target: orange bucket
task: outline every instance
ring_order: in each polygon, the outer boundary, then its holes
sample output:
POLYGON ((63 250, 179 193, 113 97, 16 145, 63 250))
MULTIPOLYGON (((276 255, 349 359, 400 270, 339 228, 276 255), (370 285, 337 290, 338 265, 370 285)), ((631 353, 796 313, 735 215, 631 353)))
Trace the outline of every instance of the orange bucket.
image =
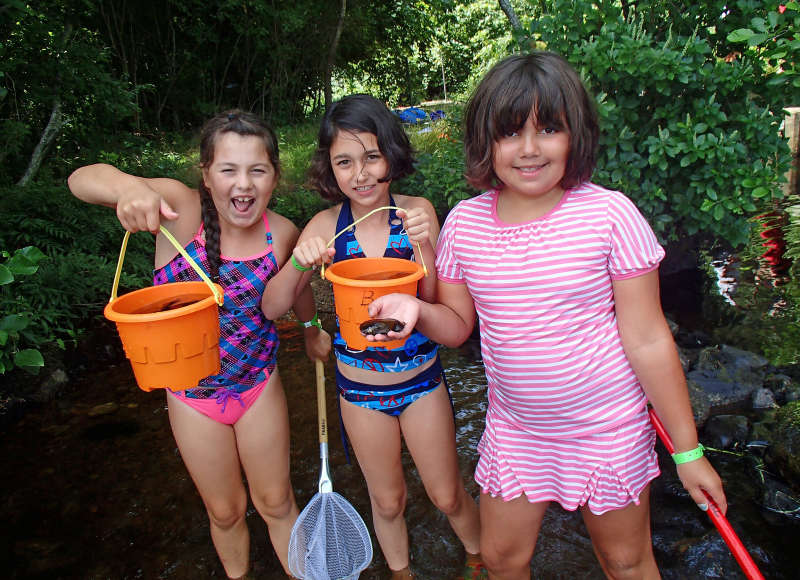
POLYGON ((196 386, 199 380, 220 371, 218 306, 223 302, 223 289, 211 281, 166 229, 162 226, 161 231, 200 274, 204 281, 176 282, 145 288, 117 297, 117 289, 129 233, 125 234, 112 290, 111 300, 104 310, 104 317, 115 322, 127 357, 131 363, 138 386, 146 392, 160 387, 176 391, 196 386))
POLYGON ((342 337, 350 348, 362 350, 369 346, 379 346, 389 348, 397 348, 403 345, 404 340, 380 342, 368 342, 361 333, 359 326, 370 318, 367 308, 370 303, 381 296, 397 292, 416 295, 418 281, 425 275, 423 267, 418 263, 403 259, 381 257, 379 258, 353 258, 331 264, 324 272, 324 276, 333 283, 335 308, 342 337))

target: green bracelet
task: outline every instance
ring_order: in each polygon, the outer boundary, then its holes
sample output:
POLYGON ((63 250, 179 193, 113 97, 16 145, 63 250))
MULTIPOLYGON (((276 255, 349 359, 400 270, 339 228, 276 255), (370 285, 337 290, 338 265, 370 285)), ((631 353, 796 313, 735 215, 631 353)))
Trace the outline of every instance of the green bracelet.
POLYGON ((318 314, 316 312, 313 317, 308 321, 299 321, 299 325, 305 328, 309 328, 313 326, 318 327, 321 331, 322 325, 318 318, 318 314))
POLYGON ((290 260, 295 269, 301 272, 306 272, 312 269, 311 267, 305 267, 300 264, 299 263, 296 259, 293 253, 290 260))
POLYGON ((700 458, 704 455, 704 447, 701 443, 696 448, 691 450, 679 453, 673 453, 672 457, 676 465, 677 465, 694 461, 700 458))

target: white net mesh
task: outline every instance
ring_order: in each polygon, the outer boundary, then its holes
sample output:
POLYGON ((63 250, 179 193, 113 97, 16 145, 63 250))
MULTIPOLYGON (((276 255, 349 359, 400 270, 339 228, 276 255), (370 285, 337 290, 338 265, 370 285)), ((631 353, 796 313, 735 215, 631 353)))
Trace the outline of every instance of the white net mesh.
POLYGON ((291 573, 302 580, 332 580, 355 579, 372 561, 372 546, 368 530, 361 517, 345 498, 335 492, 316 494, 300 514, 292 530, 289 545, 289 565, 291 573))

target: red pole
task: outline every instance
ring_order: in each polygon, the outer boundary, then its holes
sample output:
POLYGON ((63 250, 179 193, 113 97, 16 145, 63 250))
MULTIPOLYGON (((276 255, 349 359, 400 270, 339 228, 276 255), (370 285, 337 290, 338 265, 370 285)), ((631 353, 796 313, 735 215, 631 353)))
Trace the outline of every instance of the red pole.
MULTIPOLYGON (((707 514, 715 526, 748 579, 753 580, 764 580, 763 576, 741 541, 724 515, 708 494, 704 491, 709 507, 707 514)), ((650 419, 660 439, 670 454, 674 453, 674 446, 666 430, 654 410, 649 408, 650 419)))

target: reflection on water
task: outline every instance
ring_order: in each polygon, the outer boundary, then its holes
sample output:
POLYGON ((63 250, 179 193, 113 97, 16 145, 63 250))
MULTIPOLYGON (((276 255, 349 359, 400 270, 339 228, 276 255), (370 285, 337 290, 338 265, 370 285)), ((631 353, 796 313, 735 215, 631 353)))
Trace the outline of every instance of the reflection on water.
MULTIPOLYGON (((205 511, 178 454, 168 426, 164 393, 139 391, 125 362, 118 367, 98 370, 76 380, 56 402, 30 411, 3 434, 3 470, 0 511, 3 531, 0 568, 13 579, 31 578, 192 579, 224 576, 210 540, 205 511)), ((668 456, 660 451, 665 472, 653 487, 654 542, 664 578, 743 577, 713 527, 683 494, 668 456), (693 539, 707 537, 699 549, 693 539)), ((796 547, 797 523, 757 509, 751 467, 734 458, 712 456, 725 478, 731 506, 729 518, 768 578, 793 578, 800 562, 796 547)), ((279 365, 288 397, 292 434, 292 476, 300 507, 317 492, 319 461, 313 364, 306 360, 300 334, 294 324, 280 324, 282 343, 279 365)), ((413 563, 421 579, 455 578, 464 555, 444 516, 432 507, 406 454, 409 503, 407 511, 413 563)), ((470 492, 477 497, 478 491, 472 477, 485 408, 484 375, 476 343, 472 342, 459 349, 443 349, 443 359, 455 406, 457 435, 462 470, 470 492)), ((603 578, 580 518, 555 506, 548 511, 534 561, 534 578, 603 578)), ((368 497, 357 464, 348 464, 341 444, 332 369, 329 362, 327 384, 330 433, 330 464, 334 488, 354 506, 371 528, 368 497)), ((257 578, 282 579, 283 574, 268 542, 265 525, 251 507, 247 515, 253 539, 251 550, 257 578)), ((385 565, 376 543, 374 562, 361 578, 375 580, 387 577, 385 565)))

